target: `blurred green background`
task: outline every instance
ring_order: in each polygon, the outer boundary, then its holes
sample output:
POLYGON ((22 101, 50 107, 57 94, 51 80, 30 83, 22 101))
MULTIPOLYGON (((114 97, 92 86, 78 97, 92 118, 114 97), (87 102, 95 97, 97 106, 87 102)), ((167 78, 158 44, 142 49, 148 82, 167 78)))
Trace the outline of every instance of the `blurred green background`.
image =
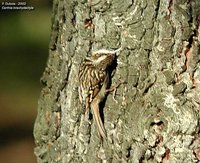
MULTIPOLYGON (((0 17, 0 163, 35 163, 36 161, 33 151, 34 150, 33 129, 34 120, 35 120, 37 112, 37 101, 39 97, 41 89, 40 78, 45 68, 48 55, 48 49, 50 36, 52 3, 50 0, 27 0, 26 2, 29 6, 33 6, 35 9, 31 11, 25 10, 20 11, 12 10, 1 10, 0 17)), ((17 1, 11 0, 9 1, 0 1, 3 2, 19 2, 17 1)))

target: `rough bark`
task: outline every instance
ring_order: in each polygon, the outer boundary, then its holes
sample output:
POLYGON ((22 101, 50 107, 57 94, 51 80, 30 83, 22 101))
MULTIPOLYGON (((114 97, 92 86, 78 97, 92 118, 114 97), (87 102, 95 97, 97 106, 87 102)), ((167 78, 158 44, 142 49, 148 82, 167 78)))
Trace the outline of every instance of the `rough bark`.
POLYGON ((192 163, 200 161, 199 113, 200 105, 200 35, 200 0, 194 0, 141 0, 115 0, 111 1, 99 0, 78 1, 72 0, 54 0, 52 23, 52 31, 48 63, 41 80, 44 85, 38 104, 38 113, 34 128, 34 133, 36 145, 35 152, 38 162, 61 162, 66 163, 70 162, 79 163, 85 162, 90 163, 105 161, 109 162, 129 162, 133 163, 142 162, 151 162, 192 163), (121 45, 123 49, 118 58, 118 64, 112 80, 113 86, 120 79, 127 81, 117 89, 117 103, 112 99, 112 93, 108 95, 103 109, 104 123, 109 140, 101 142, 97 134, 94 122, 90 125, 84 118, 78 96, 77 72, 79 63, 94 50, 103 49, 118 49, 121 45))

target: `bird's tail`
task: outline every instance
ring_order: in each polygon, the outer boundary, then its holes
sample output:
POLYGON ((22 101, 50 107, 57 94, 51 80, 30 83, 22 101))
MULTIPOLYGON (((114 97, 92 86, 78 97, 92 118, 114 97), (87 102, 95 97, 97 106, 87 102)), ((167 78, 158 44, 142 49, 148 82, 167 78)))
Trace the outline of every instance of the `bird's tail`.
POLYGON ((98 132, 103 139, 106 139, 107 135, 106 137, 106 132, 102 121, 100 116, 99 107, 99 103, 101 102, 96 99, 95 98, 91 104, 91 108, 93 112, 94 117, 96 124, 98 132))

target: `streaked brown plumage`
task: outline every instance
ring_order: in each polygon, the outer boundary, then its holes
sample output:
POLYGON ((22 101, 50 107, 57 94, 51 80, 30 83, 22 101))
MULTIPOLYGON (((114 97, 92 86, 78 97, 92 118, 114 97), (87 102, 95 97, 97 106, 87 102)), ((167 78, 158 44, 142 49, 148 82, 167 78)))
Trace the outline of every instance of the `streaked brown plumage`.
POLYGON ((86 58, 79 68, 79 75, 78 73, 80 87, 79 85, 79 97, 84 109, 85 109, 85 114, 87 114, 90 108, 90 106, 93 111, 93 114, 97 125, 98 133, 102 136, 100 137, 106 138, 106 132, 100 116, 99 109, 99 105, 106 95, 107 91, 106 91, 109 84, 110 77, 109 72, 109 68, 112 64, 116 57, 115 53, 105 54, 104 52, 103 54, 99 53, 93 53, 91 56, 86 58))

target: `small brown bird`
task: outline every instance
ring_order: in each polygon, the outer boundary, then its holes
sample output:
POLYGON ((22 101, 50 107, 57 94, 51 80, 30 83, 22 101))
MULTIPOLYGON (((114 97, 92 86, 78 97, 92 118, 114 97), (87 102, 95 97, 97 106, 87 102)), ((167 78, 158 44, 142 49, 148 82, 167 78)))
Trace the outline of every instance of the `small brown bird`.
POLYGON ((102 138, 106 138, 106 132, 102 121, 100 115, 99 109, 99 105, 101 102, 105 97, 108 91, 107 90, 109 85, 110 79, 109 69, 110 67, 113 63, 116 58, 116 52, 117 52, 122 49, 121 48, 114 51, 104 50, 100 50, 92 53, 91 57, 86 57, 86 58, 81 65, 80 63, 78 78, 79 76, 79 97, 83 107, 85 111, 85 115, 86 117, 91 107, 95 119, 98 131, 98 132, 102 138))

